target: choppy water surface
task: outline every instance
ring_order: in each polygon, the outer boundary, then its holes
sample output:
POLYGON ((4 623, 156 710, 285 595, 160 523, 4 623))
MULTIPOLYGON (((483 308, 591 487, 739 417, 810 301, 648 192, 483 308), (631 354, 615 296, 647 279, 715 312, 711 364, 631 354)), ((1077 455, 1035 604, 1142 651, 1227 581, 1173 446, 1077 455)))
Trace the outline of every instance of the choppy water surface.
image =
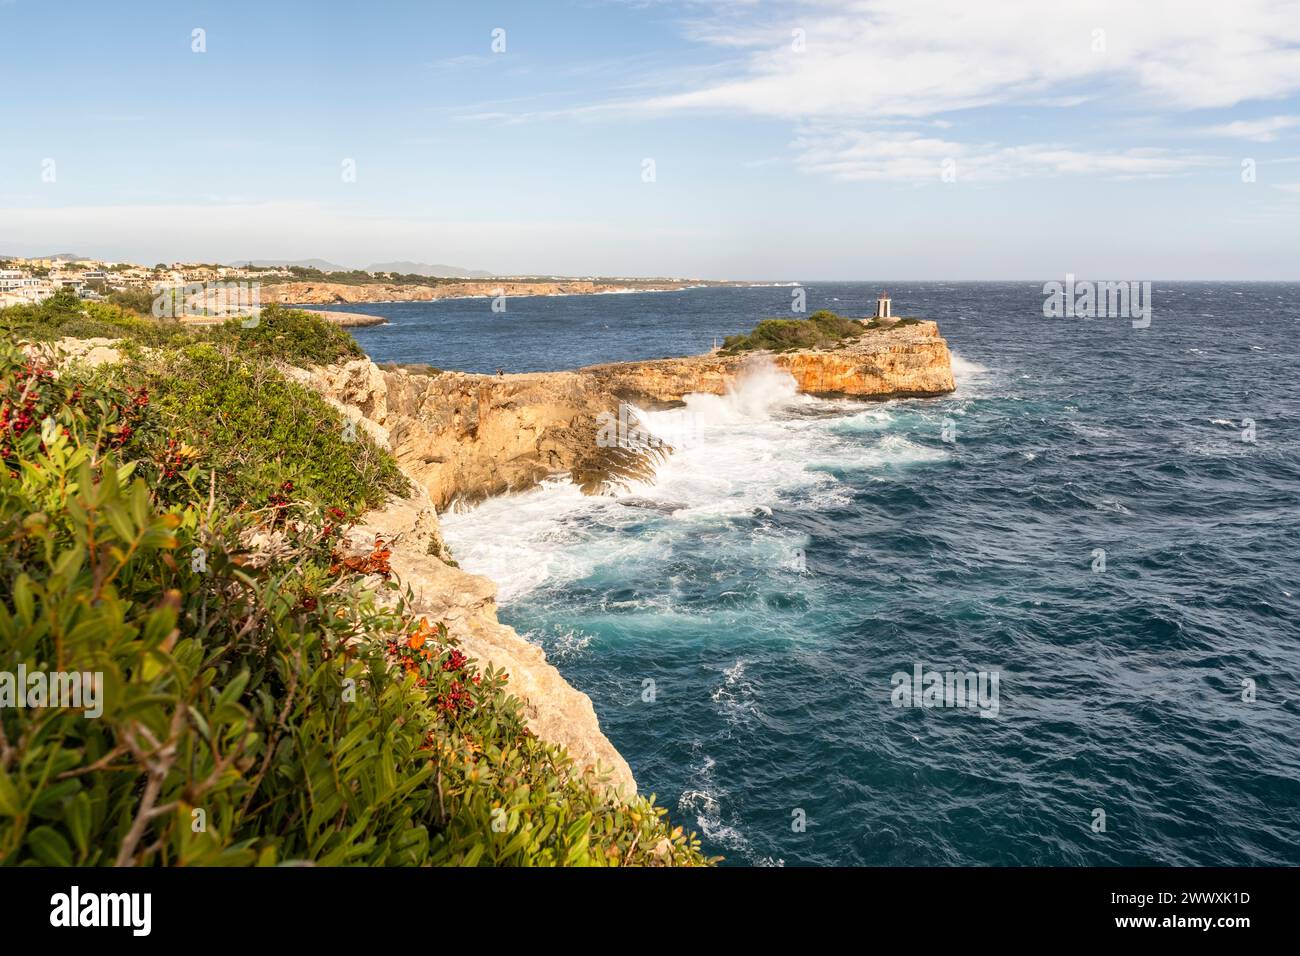
MULTIPOLYGON (((1043 319, 1039 284, 810 284, 809 306, 860 315, 881 285, 893 291, 896 312, 937 319, 955 354, 959 388, 950 398, 865 404, 798 397, 781 374, 755 374, 729 398, 693 397, 683 412, 649 413, 651 427, 682 445, 652 483, 611 498, 589 498, 560 482, 444 517, 444 531, 460 564, 500 582, 503 619, 543 645, 570 681, 591 695, 606 733, 631 764, 639 783, 732 864, 1300 864, 1300 388, 1295 384, 1300 285, 1156 283, 1152 327, 1137 331, 1124 319, 1043 319), (916 667, 999 674, 998 716, 982 719, 974 709, 893 707, 890 675, 916 667)), ((527 370, 698 351, 765 316, 788 314, 788 288, 512 300, 504 317, 482 300, 378 306, 394 324, 356 333, 377 360, 418 361, 449 368, 527 370)))

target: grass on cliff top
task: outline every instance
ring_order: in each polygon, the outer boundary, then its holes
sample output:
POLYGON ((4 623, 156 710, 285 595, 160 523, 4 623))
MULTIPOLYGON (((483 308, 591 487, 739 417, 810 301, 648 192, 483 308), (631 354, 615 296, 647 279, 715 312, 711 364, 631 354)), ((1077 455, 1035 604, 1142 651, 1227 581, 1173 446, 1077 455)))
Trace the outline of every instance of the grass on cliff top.
POLYGON ((273 360, 300 366, 337 363, 364 356, 364 352, 346 330, 311 313, 274 304, 263 307, 253 328, 246 328, 242 319, 231 319, 217 326, 186 326, 173 319, 158 319, 144 309, 144 299, 139 296, 101 302, 81 301, 72 292, 61 292, 37 304, 26 304, 0 309, 0 331, 8 338, 21 341, 49 342, 64 338, 112 338, 150 349, 204 342, 236 348, 245 356, 273 360))
POLYGON ((821 310, 803 319, 770 319, 761 321, 751 333, 727 336, 720 351, 727 356, 758 350, 782 352, 804 349, 827 349, 838 348, 867 332, 866 327, 854 320, 843 318, 828 310, 821 310))
POLYGON ((81 339, 94 338, 123 339, 153 348, 188 341, 188 330, 173 320, 157 320, 116 303, 82 301, 73 292, 60 292, 37 304, 22 304, 0 309, 0 330, 8 340, 46 342, 68 337, 81 339))
MULTIPOLYGON (((239 430, 253 425, 252 408, 271 418, 303 398, 272 371, 202 344, 170 357, 149 381, 171 393, 151 395, 117 380, 123 369, 47 368, 0 340, 0 671, 96 673, 74 706, 0 707, 0 866, 209 865, 600 865, 705 863, 697 841, 671 825, 650 799, 620 800, 576 769, 564 750, 531 734, 502 674, 469 660, 443 627, 415 616, 400 591, 388 608, 377 601, 373 581, 389 576, 386 550, 357 558, 337 553, 340 517, 317 485, 268 488, 260 508, 234 511, 207 496, 218 436, 195 427, 205 414, 234 417, 211 426, 245 449, 285 439, 274 429, 315 430, 316 405, 251 440, 239 430), (275 541, 251 560, 249 540, 256 535, 275 541), (202 394, 193 404, 177 387, 202 394)), ((292 442, 282 456, 320 458, 339 449, 292 442)), ((239 464, 268 483, 281 477, 249 456, 239 464)))
POLYGON ((723 355, 736 355, 758 350, 785 352, 806 349, 834 349, 843 347, 869 332, 918 324, 919 320, 908 318, 882 321, 874 318, 867 322, 844 318, 829 310, 821 310, 803 319, 770 319, 761 321, 751 333, 728 336, 719 351, 723 355))

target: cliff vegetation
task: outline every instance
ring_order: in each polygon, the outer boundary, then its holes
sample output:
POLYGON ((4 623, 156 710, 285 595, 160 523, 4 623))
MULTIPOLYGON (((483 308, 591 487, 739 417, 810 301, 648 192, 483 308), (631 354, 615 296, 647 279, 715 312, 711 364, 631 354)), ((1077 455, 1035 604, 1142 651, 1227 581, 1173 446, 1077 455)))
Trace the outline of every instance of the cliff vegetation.
POLYGON ((707 863, 694 836, 672 827, 651 799, 618 796, 595 775, 578 771, 566 750, 533 734, 504 674, 469 657, 441 621, 417 614, 394 578, 384 542, 358 557, 337 546, 350 522, 407 485, 391 456, 317 394, 287 378, 277 363, 314 364, 359 354, 349 335, 307 314, 268 308, 257 328, 173 329, 112 305, 55 303, 0 312, 0 605, 0 672, 88 674, 82 706, 0 707, 0 864, 271 865, 292 861, 377 865, 690 865, 707 863), (44 359, 11 343, 14 338, 47 341, 72 334, 131 341, 122 361, 96 367, 44 359))
POLYGON ((763 350, 779 353, 810 349, 820 350, 842 348, 868 332, 916 324, 916 320, 908 319, 863 322, 842 317, 829 310, 820 310, 803 319, 769 319, 761 321, 751 333, 728 336, 719 352, 724 355, 738 355, 746 352, 763 350))
POLYGON ((156 319, 146 311, 137 311, 144 303, 122 304, 127 301, 84 302, 71 292, 61 292, 37 304, 26 304, 0 309, 0 330, 9 341, 55 342, 64 338, 105 338, 127 347, 178 347, 190 344, 207 343, 239 351, 243 357, 284 362, 300 366, 345 361, 365 354, 348 332, 304 311, 271 304, 259 311, 256 324, 246 328, 242 319, 233 318, 215 326, 188 326, 172 319, 156 319))

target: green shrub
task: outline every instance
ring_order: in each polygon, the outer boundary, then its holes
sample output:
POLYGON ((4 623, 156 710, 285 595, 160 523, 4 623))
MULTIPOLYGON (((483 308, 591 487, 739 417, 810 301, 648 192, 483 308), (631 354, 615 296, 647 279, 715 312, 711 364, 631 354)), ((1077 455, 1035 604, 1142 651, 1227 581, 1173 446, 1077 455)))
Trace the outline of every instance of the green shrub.
POLYGON ((308 311, 287 309, 277 303, 261 308, 256 324, 246 329, 245 320, 232 319, 206 333, 205 338, 214 343, 238 348, 243 355, 284 362, 300 366, 329 364, 364 357, 365 353, 346 330, 308 311))
POLYGON ((821 310, 804 319, 770 319, 761 321, 751 333, 729 336, 724 341, 721 352, 730 355, 757 350, 779 352, 815 348, 825 349, 839 347, 868 331, 859 321, 843 318, 827 310, 821 310))
POLYGON ((162 346, 187 341, 187 329, 173 320, 161 320, 141 316, 117 303, 82 301, 72 291, 62 291, 37 304, 13 306, 0 310, 0 330, 6 339, 49 342, 66 337, 124 339, 147 346, 162 346))
POLYGON ((229 507, 262 507, 288 483, 292 497, 312 501, 326 507, 340 507, 353 514, 382 505, 389 493, 407 493, 408 484, 392 457, 381 451, 363 428, 351 424, 313 390, 289 380, 272 365, 246 359, 229 348, 205 343, 152 354, 98 374, 117 382, 122 390, 142 387, 153 427, 142 436, 144 449, 162 477, 171 479, 195 463, 216 476, 211 488, 218 499, 229 507))
POLYGON ((219 325, 185 325, 171 318, 155 319, 149 306, 143 315, 134 310, 143 303, 138 294, 115 294, 106 302, 81 301, 72 292, 60 292, 38 304, 0 308, 0 329, 9 340, 54 341, 64 337, 79 338, 106 337, 145 347, 168 347, 203 341, 237 351, 245 357, 285 362, 301 366, 332 363, 363 357, 365 353, 346 330, 309 312, 272 304, 262 309, 254 326, 245 329, 245 319, 231 319, 219 325))
MULTIPOLYGON (((193 473, 161 495, 148 443, 166 429, 154 404, 70 372, 56 377, 0 344, 0 671, 99 673, 96 718, 83 707, 0 708, 0 864, 273 865, 297 860, 328 864, 703 864, 697 841, 667 827, 663 811, 641 797, 622 803, 574 768, 564 751, 531 735, 500 674, 476 668, 437 625, 413 619, 397 591, 385 592, 397 603, 384 608, 350 563, 333 555, 337 519, 312 502, 279 501, 258 513, 232 513, 187 489, 206 485, 193 473), (274 532, 280 542, 273 551, 249 552, 253 532, 274 532)), ((385 554, 376 551, 364 569, 383 573, 385 554)))

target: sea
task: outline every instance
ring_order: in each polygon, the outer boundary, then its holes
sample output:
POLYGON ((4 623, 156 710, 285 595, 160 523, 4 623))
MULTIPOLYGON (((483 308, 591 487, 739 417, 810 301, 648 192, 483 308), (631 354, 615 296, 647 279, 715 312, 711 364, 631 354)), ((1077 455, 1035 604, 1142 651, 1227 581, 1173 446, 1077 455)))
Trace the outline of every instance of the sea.
POLYGON ((373 359, 479 372, 559 370, 594 363, 697 353, 767 317, 790 317, 801 290, 808 309, 869 316, 878 292, 889 289, 896 314, 936 320, 952 351, 957 390, 946 397, 872 402, 799 396, 787 374, 758 362, 727 396, 689 396, 683 409, 645 412, 650 429, 677 447, 651 482, 591 498, 564 480, 446 512, 442 529, 460 566, 498 582, 501 619, 543 648, 568 681, 591 696, 603 730, 631 766, 640 788, 728 865, 1300 865, 1300 284, 1153 282, 1147 327, 1125 318, 1045 317, 1043 282, 962 283, 878 281, 509 299, 495 312, 490 298, 354 306, 390 323, 353 332, 373 359))

